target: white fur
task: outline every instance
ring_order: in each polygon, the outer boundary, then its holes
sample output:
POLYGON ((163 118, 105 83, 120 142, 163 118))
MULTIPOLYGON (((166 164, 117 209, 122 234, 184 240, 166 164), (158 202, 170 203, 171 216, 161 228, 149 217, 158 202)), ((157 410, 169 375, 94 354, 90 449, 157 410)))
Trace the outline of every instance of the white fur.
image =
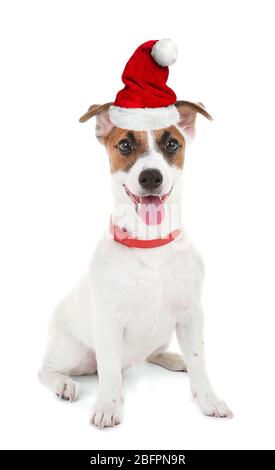
POLYGON ((170 39, 161 39, 156 42, 152 49, 152 50, 151 54, 154 59, 159 65, 164 67, 173 65, 176 62, 178 55, 177 47, 175 43, 170 39))
POLYGON ((153 130, 168 127, 178 122, 180 118, 179 113, 175 105, 171 105, 166 107, 152 108, 124 108, 111 105, 109 111, 110 121, 116 126, 123 129, 127 129, 136 131, 153 130))
MULTIPOLYGON (((203 345, 203 323, 201 303, 201 292, 203 277, 203 265, 200 257, 192 246, 183 230, 182 236, 172 243, 158 248, 148 249, 129 248, 112 240, 108 231, 98 244, 86 274, 78 284, 63 300, 56 309, 51 325, 48 345, 40 375, 41 381, 58 396, 71 400, 77 399, 78 385, 68 376, 99 373, 99 392, 91 414, 91 422, 100 428, 118 424, 122 418, 123 397, 121 370, 136 362, 146 359, 174 370, 187 368, 190 377, 192 393, 203 413, 212 416, 231 416, 230 409, 215 396, 205 371, 203 345), (166 355, 165 350, 175 330, 184 359, 166 355)), ((122 185, 126 183, 130 190, 138 194, 142 193, 137 181, 138 173, 145 168, 159 168, 163 175, 162 193, 167 192, 173 183, 173 190, 166 204, 167 216, 158 228, 163 236, 180 226, 181 202, 181 171, 168 164, 156 148, 153 137, 149 132, 149 152, 138 159, 129 172, 118 172, 112 175, 112 185, 114 196, 114 208, 113 215, 115 222, 133 232, 141 238, 156 238, 155 227, 145 226, 134 210, 134 205, 127 196, 122 185), (123 222, 121 218, 121 206, 123 206, 123 222)))

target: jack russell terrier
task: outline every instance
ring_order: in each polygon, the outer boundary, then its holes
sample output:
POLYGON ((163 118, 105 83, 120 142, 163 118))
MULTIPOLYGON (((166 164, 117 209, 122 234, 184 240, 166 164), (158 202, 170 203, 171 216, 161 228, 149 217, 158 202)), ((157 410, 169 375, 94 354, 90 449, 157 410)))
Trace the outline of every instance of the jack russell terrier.
POLYGON ((128 61, 122 76, 125 87, 117 95, 115 102, 101 105, 92 105, 80 121, 84 122, 96 116, 96 136, 105 147, 109 157, 114 206, 110 224, 104 237, 98 244, 87 272, 80 282, 59 304, 52 319, 47 349, 39 375, 41 382, 61 398, 71 401, 78 399, 79 385, 70 377, 97 373, 99 378, 98 396, 91 415, 91 422, 99 428, 114 426, 121 422, 123 402, 122 383, 122 370, 135 362, 145 360, 174 371, 187 371, 190 378, 192 393, 204 415, 219 417, 231 417, 232 413, 223 401, 218 399, 211 386, 205 370, 203 346, 203 317, 201 303, 201 293, 203 278, 203 265, 201 259, 181 229, 181 191, 186 142, 193 137, 197 112, 212 120, 203 105, 184 101, 177 101, 175 93, 166 84, 169 68, 177 59, 177 48, 170 39, 143 43, 128 61), (183 356, 166 350, 175 330, 183 356))

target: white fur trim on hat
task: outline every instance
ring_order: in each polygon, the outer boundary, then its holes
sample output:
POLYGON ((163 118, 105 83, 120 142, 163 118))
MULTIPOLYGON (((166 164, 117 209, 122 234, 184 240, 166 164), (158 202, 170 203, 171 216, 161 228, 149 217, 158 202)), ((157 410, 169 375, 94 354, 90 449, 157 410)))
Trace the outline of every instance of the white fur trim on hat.
POLYGON ((177 47, 175 43, 170 39, 162 39, 157 41, 154 45, 152 49, 151 54, 156 63, 163 67, 172 65, 176 62, 178 54, 177 47))
POLYGON ((152 108, 124 108, 116 106, 110 106, 109 111, 110 119, 114 125, 120 128, 125 129, 139 131, 152 130, 161 129, 176 124, 180 119, 179 113, 175 105, 171 105, 166 107, 152 108))

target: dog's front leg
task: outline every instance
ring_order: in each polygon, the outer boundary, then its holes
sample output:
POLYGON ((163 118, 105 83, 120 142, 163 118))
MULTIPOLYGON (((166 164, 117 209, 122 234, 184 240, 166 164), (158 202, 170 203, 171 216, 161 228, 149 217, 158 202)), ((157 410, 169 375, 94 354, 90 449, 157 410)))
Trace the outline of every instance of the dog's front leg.
POLYGON ((101 310, 96 312, 94 326, 95 329, 94 334, 99 382, 99 388, 97 400, 94 406, 91 419, 91 423, 95 424, 99 428, 114 426, 120 423, 122 418, 122 403, 123 399, 122 394, 121 357, 122 351, 122 346, 123 328, 118 319, 111 315, 107 312, 101 310))
POLYGON ((203 334, 203 318, 201 308, 198 307, 191 310, 186 318, 184 318, 177 324, 176 331, 180 347, 187 367, 187 371, 191 382, 191 388, 193 396, 196 400, 203 414, 210 416, 221 417, 232 417, 232 413, 225 403, 219 399, 217 397, 212 388, 206 373, 205 368, 203 334))

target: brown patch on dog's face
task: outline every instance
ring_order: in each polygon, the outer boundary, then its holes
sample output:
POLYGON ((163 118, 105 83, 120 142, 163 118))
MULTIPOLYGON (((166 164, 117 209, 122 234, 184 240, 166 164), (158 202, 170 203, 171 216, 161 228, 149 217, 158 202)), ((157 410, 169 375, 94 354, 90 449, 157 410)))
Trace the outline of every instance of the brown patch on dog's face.
POLYGON ((140 156, 145 155, 148 151, 148 144, 147 133, 144 131, 130 131, 114 127, 109 134, 102 139, 102 143, 106 146, 109 156, 111 173, 120 170, 127 172, 135 163, 140 156))
POLYGON ((162 154, 168 163, 177 167, 182 170, 184 162, 185 146, 185 141, 183 136, 179 130, 175 126, 171 126, 165 129, 157 130, 153 131, 154 140, 158 149, 162 154))
MULTIPOLYGON (((92 105, 84 115, 80 118, 80 122, 84 122, 95 116, 96 118, 96 135, 100 142, 106 146, 109 155, 111 172, 121 170, 126 172, 134 165, 138 158, 150 152, 151 138, 149 146, 147 131, 138 131, 124 130, 116 127, 110 120, 109 109, 112 103, 110 102, 102 105, 92 105)), ((184 136, 191 140, 194 137, 196 116, 198 112, 209 120, 213 120, 201 103, 193 103, 186 101, 177 101, 175 105, 179 113, 179 121, 176 126, 171 126, 167 128, 153 131, 154 146, 164 157, 170 165, 182 169, 184 164, 185 144, 185 140, 180 130, 184 130, 184 136)))
MULTIPOLYGON (((126 171, 126 172, 134 165, 138 158, 149 152, 148 141, 148 136, 146 131, 134 131, 126 130, 114 127, 109 134, 102 138, 102 143, 106 146, 109 156, 111 172, 115 172, 119 170, 126 171)), ((185 143, 184 138, 179 130, 175 126, 171 126, 168 128, 153 131, 153 136, 156 148, 164 157, 168 163, 182 169, 184 163, 185 143)))

